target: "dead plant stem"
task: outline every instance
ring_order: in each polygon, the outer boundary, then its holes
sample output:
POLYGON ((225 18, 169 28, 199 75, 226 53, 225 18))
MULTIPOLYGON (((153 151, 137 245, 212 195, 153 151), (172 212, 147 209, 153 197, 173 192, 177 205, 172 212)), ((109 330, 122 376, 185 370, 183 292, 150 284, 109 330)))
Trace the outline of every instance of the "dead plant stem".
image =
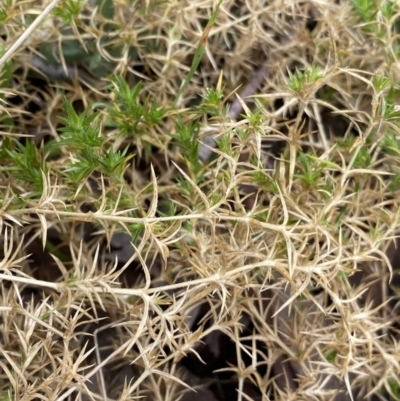
POLYGON ((7 62, 14 53, 34 31, 44 19, 61 0, 53 0, 43 11, 32 23, 24 32, 18 39, 6 52, 0 59, 0 69, 7 62))

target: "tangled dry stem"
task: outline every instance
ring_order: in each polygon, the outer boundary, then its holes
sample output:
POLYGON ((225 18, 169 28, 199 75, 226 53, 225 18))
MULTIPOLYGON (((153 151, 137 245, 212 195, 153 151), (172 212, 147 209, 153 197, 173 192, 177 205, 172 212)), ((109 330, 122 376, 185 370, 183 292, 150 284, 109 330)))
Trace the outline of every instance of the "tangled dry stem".
MULTIPOLYGON (((223 1, 211 31, 201 65, 179 101, 179 110, 170 111, 158 126, 149 126, 140 137, 121 138, 118 131, 107 125, 107 109, 101 112, 102 135, 118 149, 133 141, 136 155, 119 183, 96 173, 76 187, 61 173, 75 160, 73 152, 64 146, 57 155, 47 155, 42 196, 35 196, 27 183, 0 170, 2 192, 1 233, 4 245, 0 267, 1 296, 0 311, 0 387, 6 400, 131 400, 141 398, 168 401, 191 394, 182 361, 190 356, 201 364, 200 344, 205 344, 214 355, 220 355, 220 336, 235 345, 235 363, 218 370, 232 373, 236 400, 339 400, 338 390, 355 398, 393 392, 393 381, 399 385, 398 296, 388 284, 399 272, 388 252, 399 231, 399 209, 397 191, 390 183, 398 171, 398 155, 383 152, 382 139, 388 131, 399 137, 397 121, 383 116, 387 91, 376 92, 373 82, 374 72, 397 78, 395 19, 380 21, 387 34, 379 43, 356 17, 348 1, 223 1), (244 115, 221 114, 216 118, 203 117, 200 140, 205 141, 206 135, 225 140, 225 147, 204 145, 200 178, 195 177, 168 134, 175 129, 176 116, 219 82, 221 71, 226 104, 234 102, 242 87, 252 84, 253 101, 237 99, 244 115), (116 232, 131 232, 133 225, 143 227, 126 258, 110 261, 110 245, 116 232), (321 78, 304 84, 299 92, 289 87, 288 70, 309 68, 313 65, 321 66, 321 78), (176 213, 168 216, 159 213, 166 198, 174 204, 176 213), (43 245, 51 259, 33 257, 43 245), (49 251, 48 244, 55 240, 57 249, 68 258, 49 251), (262 110, 259 122, 253 122, 254 104, 262 110), (264 77, 255 83, 251 79, 260 67, 264 77), (305 174, 316 174, 311 184, 305 180, 305 174), (122 379, 108 379, 114 370, 122 379), (301 157, 308 158, 309 172, 301 157), (154 154, 145 152, 150 143, 154 154)), ((44 138, 59 140, 57 115, 63 115, 62 93, 72 102, 79 100, 85 107, 111 99, 109 83, 68 60, 61 50, 63 42, 71 37, 112 65, 112 72, 121 74, 133 85, 141 78, 143 98, 156 98, 160 107, 169 107, 191 65, 191 60, 215 5, 213 1, 139 2, 129 11, 129 1, 114 1, 114 20, 106 19, 93 0, 86 3, 67 30, 60 30, 61 18, 51 14, 27 39, 15 42, 28 28, 29 15, 45 15, 46 1, 7 1, 7 19, 1 29, 6 48, 19 44, 11 58, 16 75, 2 96, 1 111, 13 117, 17 131, 2 126, 2 140, 30 135, 41 150, 44 138), (54 76, 38 62, 43 43, 51 44, 57 63, 54 76), (29 70, 48 80, 46 90, 37 87, 27 78, 29 70), (39 106, 33 115, 26 111, 31 101, 39 106), (20 100, 17 108, 11 101, 17 95, 20 100), (111 53, 115 48, 123 49, 117 57, 111 53)))

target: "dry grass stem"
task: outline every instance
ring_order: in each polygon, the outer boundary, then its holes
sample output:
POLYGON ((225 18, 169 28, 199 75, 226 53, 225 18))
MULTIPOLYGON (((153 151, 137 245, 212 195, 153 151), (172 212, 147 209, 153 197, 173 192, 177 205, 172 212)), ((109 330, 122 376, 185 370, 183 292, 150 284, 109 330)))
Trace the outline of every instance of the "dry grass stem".
POLYGON ((400 166, 399 59, 400 4, 389 0, 316 1, 242 0, 203 1, 57 0, 2 0, 0 8, 0 243, 0 401, 61 400, 247 401, 310 400, 354 401, 400 400, 399 233, 400 166))

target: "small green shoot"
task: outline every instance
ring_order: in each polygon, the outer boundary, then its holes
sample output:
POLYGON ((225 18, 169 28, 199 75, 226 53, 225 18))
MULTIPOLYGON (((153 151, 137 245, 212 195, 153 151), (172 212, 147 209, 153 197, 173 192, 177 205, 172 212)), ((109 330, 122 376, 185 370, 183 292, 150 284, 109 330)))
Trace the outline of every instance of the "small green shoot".
POLYGON ((199 65, 206 48, 207 41, 212 27, 214 25, 218 12, 219 8, 224 0, 219 0, 219 1, 205 28, 201 37, 194 56, 190 70, 186 77, 177 94, 173 103, 172 107, 175 108, 179 101, 185 89, 189 83, 192 79, 199 65))
POLYGON ((218 89, 210 88, 206 88, 206 94, 200 96, 205 100, 198 107, 197 105, 197 110, 202 114, 207 114, 212 117, 216 117, 218 116, 224 118, 227 114, 228 110, 228 106, 222 107, 222 102, 221 100, 223 96, 224 92, 224 88, 218 89))
POLYGON ((373 0, 351 0, 351 4, 352 4, 358 16, 365 22, 370 22, 375 20, 375 17, 378 11, 378 10, 376 6, 376 2, 373 0))
POLYGON ((14 177, 22 182, 33 184, 35 190, 39 193, 43 190, 43 177, 42 172, 47 173, 47 167, 42 154, 40 150, 38 150, 32 140, 27 140, 26 146, 19 142, 15 142, 16 150, 5 149, 7 155, 12 161, 14 165, 6 168, 14 177))
POLYGON ((316 185, 320 179, 323 168, 317 163, 315 159, 313 160, 310 156, 303 153, 304 152, 298 152, 298 166, 302 168, 303 172, 295 174, 295 177, 298 178, 305 183, 308 187, 312 187, 316 185))
POLYGON ((0 401, 12 401, 14 399, 13 396, 13 389, 11 386, 9 390, 3 390, 0 395, 0 401))
POLYGON ((373 81, 372 79, 373 85, 375 90, 378 94, 382 92, 392 81, 391 77, 387 77, 381 74, 374 74, 373 77, 373 81))
POLYGON ((371 168, 371 161, 372 163, 371 155, 367 146, 361 146, 358 152, 354 161, 354 166, 360 168, 367 169, 371 168))
POLYGON ((54 8, 53 13, 56 16, 60 17, 64 25, 68 26, 79 22, 79 17, 85 4, 86 4, 88 0, 62 0, 58 6, 54 8))
POLYGON ((382 139, 381 144, 382 148, 386 155, 398 157, 400 156, 400 149, 399 142, 397 138, 396 133, 392 131, 389 131, 384 134, 383 141, 382 139))
POLYGON ((296 66, 295 72, 293 73, 288 70, 289 78, 289 82, 287 86, 294 91, 300 93, 305 87, 307 85, 317 82, 323 75, 323 74, 319 66, 312 66, 307 68, 303 71, 299 70, 296 66))
POLYGON ((178 116, 175 128, 177 133, 169 135, 173 138, 173 144, 180 148, 188 164, 195 175, 200 171, 201 167, 199 160, 199 143, 198 138, 200 125, 198 119, 195 120, 184 122, 180 116, 178 116))
POLYGON ((139 223, 135 224, 133 224, 128 227, 130 232, 132 236, 132 241, 134 244, 137 243, 140 237, 144 231, 145 230, 145 226, 143 224, 139 223))
POLYGON ((93 113, 88 117, 89 108, 79 115, 77 114, 72 105, 68 100, 64 98, 63 102, 67 117, 58 117, 66 126, 58 130, 63 133, 61 141, 54 143, 56 147, 68 146, 76 150, 87 150, 89 149, 93 151, 100 148, 106 140, 100 136, 100 129, 96 119, 98 115, 98 112, 93 113))
POLYGON ((338 351, 334 350, 335 351, 331 351, 326 357, 326 358, 330 363, 334 363, 336 358, 338 354, 338 351))
MULTIPOLYGON (((112 78, 113 85, 112 92, 114 95, 114 100, 109 104, 104 104, 109 112, 110 118, 114 125, 119 128, 121 134, 129 137, 144 134, 148 126, 160 124, 166 112, 166 108, 158 107, 154 99, 152 102, 149 98, 142 102, 140 96, 142 85, 141 80, 131 89, 123 77, 117 75, 112 78)), ((103 104, 97 103, 94 107, 103 104)))

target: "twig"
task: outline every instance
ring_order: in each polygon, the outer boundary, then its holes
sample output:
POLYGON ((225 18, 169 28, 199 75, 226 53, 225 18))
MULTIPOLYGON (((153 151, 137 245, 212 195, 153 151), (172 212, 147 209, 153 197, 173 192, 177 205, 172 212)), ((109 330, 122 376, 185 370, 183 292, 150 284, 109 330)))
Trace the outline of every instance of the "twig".
POLYGON ((34 21, 25 31, 19 38, 6 52, 0 59, 0 69, 4 65, 17 49, 38 26, 44 19, 61 0, 53 0, 45 9, 34 21))
MULTIPOLYGON (((262 83, 268 70, 267 66, 264 65, 257 69, 257 70, 251 79, 245 87, 243 91, 240 96, 245 102, 247 105, 250 101, 245 99, 253 95, 262 83)), ((233 119, 238 119, 239 115, 243 110, 242 104, 237 98, 232 104, 230 108, 228 113, 229 117, 233 119)))

